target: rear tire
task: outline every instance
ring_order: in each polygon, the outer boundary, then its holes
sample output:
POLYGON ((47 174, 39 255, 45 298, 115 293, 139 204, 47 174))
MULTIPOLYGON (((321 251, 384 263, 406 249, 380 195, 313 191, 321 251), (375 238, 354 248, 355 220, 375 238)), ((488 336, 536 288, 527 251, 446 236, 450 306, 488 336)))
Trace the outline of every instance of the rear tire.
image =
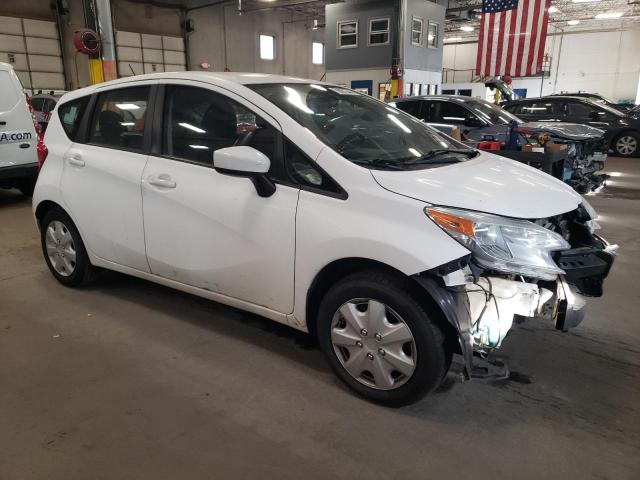
POLYGON ((632 157, 640 155, 640 134, 633 132, 625 132, 616 137, 614 141, 613 140, 612 148, 616 156, 625 157, 632 157))
POLYGON ((335 374, 352 390, 366 399, 382 404, 395 407, 413 403, 439 386, 446 374, 451 362, 451 353, 448 349, 444 334, 425 309, 410 293, 409 280, 400 276, 376 270, 370 270, 353 274, 336 283, 327 293, 320 304, 318 315, 317 334, 322 351, 335 374))
POLYGON ((78 230, 69 216, 60 207, 54 207, 44 215, 41 225, 41 244, 46 263, 55 278, 64 285, 74 287, 89 283, 95 277, 96 269, 91 264, 78 230))

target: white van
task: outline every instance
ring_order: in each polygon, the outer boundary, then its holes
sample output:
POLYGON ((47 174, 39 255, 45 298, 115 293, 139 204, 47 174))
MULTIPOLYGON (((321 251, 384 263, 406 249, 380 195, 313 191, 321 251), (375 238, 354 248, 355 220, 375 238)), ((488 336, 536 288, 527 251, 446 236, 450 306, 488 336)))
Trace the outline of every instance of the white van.
MULTIPOLYGON (((602 295, 603 282, 612 264, 614 248, 596 234, 596 213, 582 197, 561 181, 529 166, 470 148, 434 130, 412 116, 358 92, 327 83, 272 75, 198 72, 179 72, 146 75, 104 83, 65 94, 51 116, 46 138, 48 153, 33 195, 33 209, 40 230, 44 258, 55 279, 71 288, 87 282, 98 267, 115 270, 243 309, 316 335, 331 367, 345 384, 366 398, 389 405, 408 404, 438 386, 450 366, 453 353, 462 353, 466 378, 508 374, 505 370, 494 372, 478 358, 500 347, 512 325, 532 316, 564 330, 577 326, 584 316, 586 297, 602 295)), ((243 359, 229 358, 230 368, 243 359)))
POLYGON ((31 196, 38 174, 38 152, 39 132, 27 97, 20 82, 11 65, 0 62, 0 188, 17 188, 27 196, 31 196))

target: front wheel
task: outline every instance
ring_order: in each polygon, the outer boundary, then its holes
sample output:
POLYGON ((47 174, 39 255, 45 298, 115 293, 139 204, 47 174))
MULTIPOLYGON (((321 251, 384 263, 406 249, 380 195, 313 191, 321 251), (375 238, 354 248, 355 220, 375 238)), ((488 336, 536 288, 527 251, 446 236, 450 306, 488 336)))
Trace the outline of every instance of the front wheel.
POLYGON ((623 157, 630 157, 638 155, 640 152, 640 135, 636 133, 631 132, 627 132, 622 134, 616 138, 613 144, 613 149, 616 155, 623 157))
POLYGON ((370 271, 353 274, 333 286, 325 296, 320 305, 317 331, 321 347, 333 371, 350 388, 367 399, 390 406, 400 406, 414 402, 437 387, 448 370, 452 357, 445 343, 445 336, 424 308, 408 291, 407 280, 382 272, 370 271))

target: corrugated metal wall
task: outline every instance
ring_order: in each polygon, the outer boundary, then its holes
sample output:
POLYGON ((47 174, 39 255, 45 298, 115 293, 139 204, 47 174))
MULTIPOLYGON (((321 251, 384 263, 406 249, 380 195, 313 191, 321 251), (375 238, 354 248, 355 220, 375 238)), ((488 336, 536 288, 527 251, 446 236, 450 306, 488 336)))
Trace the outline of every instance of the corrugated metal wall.
POLYGON ((118 64, 118 75, 122 77, 147 73, 170 71, 186 71, 186 62, 184 41, 181 37, 164 36, 122 31, 116 31, 116 44, 118 64))
POLYGON ((65 80, 58 29, 55 22, 15 17, 8 17, 0 16, 0 61, 12 64, 23 84, 24 88, 32 92, 39 90, 65 90, 65 80))

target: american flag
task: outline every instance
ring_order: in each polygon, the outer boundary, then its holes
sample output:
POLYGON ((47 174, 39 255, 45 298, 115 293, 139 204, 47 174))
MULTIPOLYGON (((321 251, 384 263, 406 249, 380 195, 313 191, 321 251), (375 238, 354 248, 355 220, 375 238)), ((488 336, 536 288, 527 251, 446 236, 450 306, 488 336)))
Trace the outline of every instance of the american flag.
POLYGON ((548 24, 548 10, 550 6, 551 0, 483 0, 476 68, 476 75, 496 76, 500 75, 521 76, 535 75, 541 72, 548 24))

